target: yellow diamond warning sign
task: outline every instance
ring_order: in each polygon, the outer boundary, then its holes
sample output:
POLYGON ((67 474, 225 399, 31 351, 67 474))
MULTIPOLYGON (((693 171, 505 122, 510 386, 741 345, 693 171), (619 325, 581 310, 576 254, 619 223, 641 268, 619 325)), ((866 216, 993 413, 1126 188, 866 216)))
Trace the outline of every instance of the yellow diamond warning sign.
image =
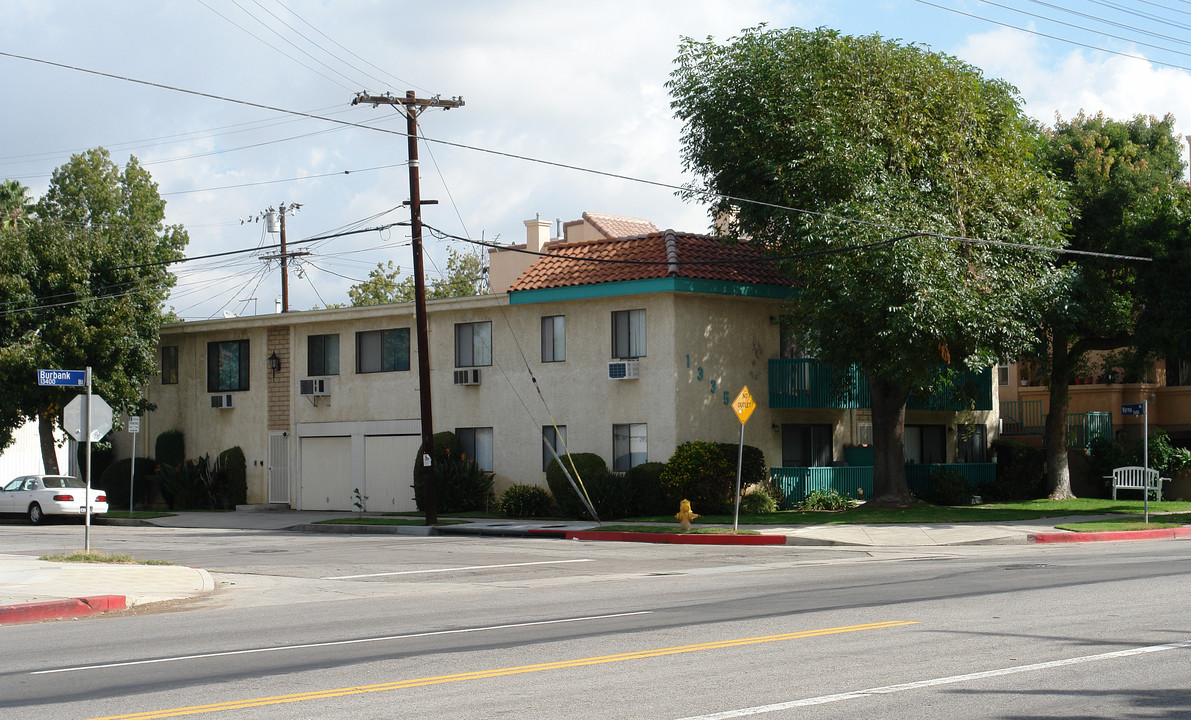
POLYGON ((756 403, 751 396, 749 390, 746 385, 737 396, 732 404, 733 409, 742 425, 746 424, 756 406, 756 403))

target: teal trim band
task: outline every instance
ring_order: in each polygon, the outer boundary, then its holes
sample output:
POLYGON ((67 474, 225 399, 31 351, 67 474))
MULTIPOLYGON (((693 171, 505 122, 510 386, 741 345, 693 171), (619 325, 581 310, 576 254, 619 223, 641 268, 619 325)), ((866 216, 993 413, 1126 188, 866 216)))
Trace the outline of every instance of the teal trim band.
POLYGON ((681 292, 775 299, 786 299, 793 290, 788 287, 690 278, 668 277, 564 287, 509 292, 509 305, 515 305, 668 292, 681 292))

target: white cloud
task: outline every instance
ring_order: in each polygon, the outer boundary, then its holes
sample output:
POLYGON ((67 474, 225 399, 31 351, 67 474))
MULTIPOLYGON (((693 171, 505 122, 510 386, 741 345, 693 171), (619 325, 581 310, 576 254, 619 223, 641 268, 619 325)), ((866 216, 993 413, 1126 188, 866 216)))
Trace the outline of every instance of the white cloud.
MULTIPOLYGON (((1191 72, 1157 65, 1146 60, 1064 46, 1064 55, 1055 58, 1037 36, 1015 30, 999 29, 994 31, 969 37, 956 55, 982 68, 991 76, 1002 77, 1017 86, 1026 102, 1026 112, 1046 124, 1054 124, 1056 114, 1069 119, 1081 111, 1090 114, 1102 113, 1112 119, 1127 120, 1138 114, 1162 117, 1170 112, 1177 118, 1176 129, 1184 135, 1191 133, 1191 72)), ((1120 51, 1140 56, 1136 50, 1125 48, 1120 51)))

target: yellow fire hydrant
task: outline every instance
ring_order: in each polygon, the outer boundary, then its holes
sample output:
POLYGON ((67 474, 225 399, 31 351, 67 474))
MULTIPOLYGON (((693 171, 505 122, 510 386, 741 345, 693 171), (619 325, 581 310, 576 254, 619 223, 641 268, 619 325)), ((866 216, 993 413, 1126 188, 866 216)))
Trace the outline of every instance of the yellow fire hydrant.
POLYGON ((680 504, 680 510, 675 516, 679 521, 683 532, 687 532, 690 530, 692 521, 701 516, 691 511, 690 500, 683 499, 680 504))

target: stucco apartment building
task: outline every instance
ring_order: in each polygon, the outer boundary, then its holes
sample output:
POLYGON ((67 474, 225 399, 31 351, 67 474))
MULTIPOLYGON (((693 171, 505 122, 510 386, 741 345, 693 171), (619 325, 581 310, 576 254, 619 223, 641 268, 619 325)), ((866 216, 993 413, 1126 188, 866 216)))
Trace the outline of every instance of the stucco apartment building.
MULTIPOLYGON (((814 360, 783 359, 781 307, 792 288, 776 267, 746 243, 725 244, 712 237, 658 230, 648 220, 587 213, 582 219, 562 226, 561 238, 550 239, 551 222, 527 220, 527 243, 490 252, 490 293, 482 296, 427 301, 434 429, 456 431, 469 455, 494 474, 497 492, 514 483, 545 483, 546 441, 563 451, 597 453, 616 471, 647 461, 667 461, 677 445, 691 439, 736 443, 741 428, 730 403, 745 385, 759 404, 746 426, 745 441, 762 449, 770 466, 842 464, 846 447, 864 440, 866 410, 845 403, 808 401, 814 360)), ((162 328, 162 370, 146 390, 157 410, 142 418, 142 443, 169 429, 182 430, 189 456, 240 446, 248 459, 249 503, 281 503, 300 509, 352 510, 359 490, 368 511, 413 511, 412 473, 420 440, 418 363, 412 303, 178 323, 162 328)), ((979 444, 986 445, 996 426, 995 404, 974 414, 927 408, 907 411, 917 461, 948 462, 966 453, 955 435, 959 422, 979 424, 979 444)))

